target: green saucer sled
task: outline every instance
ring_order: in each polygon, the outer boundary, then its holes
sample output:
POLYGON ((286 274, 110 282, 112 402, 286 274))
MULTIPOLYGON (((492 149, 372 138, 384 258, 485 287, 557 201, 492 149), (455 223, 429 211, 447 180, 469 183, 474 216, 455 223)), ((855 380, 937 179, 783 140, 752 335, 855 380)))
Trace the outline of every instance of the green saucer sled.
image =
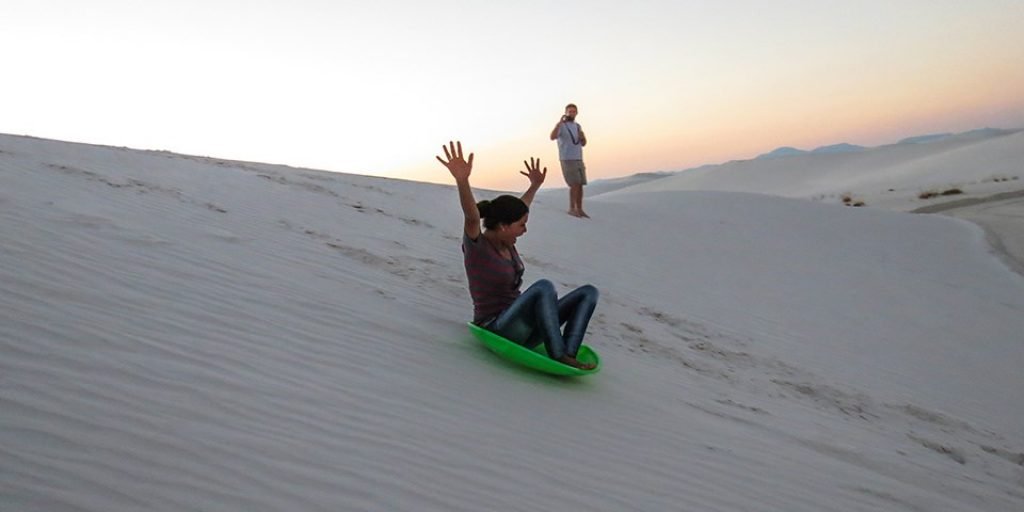
POLYGON ((500 357, 526 367, 549 374, 568 376, 578 376, 591 374, 599 371, 601 365, 599 355, 585 344, 581 346, 576 357, 580 362, 596 364, 593 369, 586 370, 573 367, 554 360, 549 357, 543 344, 531 349, 525 347, 478 326, 472 323, 468 323, 469 331, 489 349, 500 357))

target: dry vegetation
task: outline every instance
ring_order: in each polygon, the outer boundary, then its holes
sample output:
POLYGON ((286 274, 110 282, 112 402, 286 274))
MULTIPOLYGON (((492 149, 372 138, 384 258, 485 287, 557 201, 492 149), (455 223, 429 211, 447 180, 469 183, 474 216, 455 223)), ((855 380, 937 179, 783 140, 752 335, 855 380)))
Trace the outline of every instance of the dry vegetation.
POLYGON ((929 190, 919 193, 918 198, 923 200, 930 199, 941 196, 947 196, 963 194, 964 193, 962 189, 955 187, 941 191, 935 190, 929 190))
POLYGON ((1005 182, 1018 180, 1020 178, 1017 176, 1008 177, 1006 176, 993 176, 993 177, 986 179, 982 181, 983 183, 988 182, 1005 182))
POLYGON ((857 199, 852 196, 852 194, 846 193, 841 196, 841 200, 844 205, 854 207, 863 207, 867 204, 862 200, 857 199))

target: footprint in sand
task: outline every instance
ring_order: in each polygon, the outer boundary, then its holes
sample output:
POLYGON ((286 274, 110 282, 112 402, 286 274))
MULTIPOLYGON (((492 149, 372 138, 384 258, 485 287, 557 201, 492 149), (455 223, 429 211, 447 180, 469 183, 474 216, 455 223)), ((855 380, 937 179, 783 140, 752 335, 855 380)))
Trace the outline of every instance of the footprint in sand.
POLYGON ((948 432, 965 432, 976 433, 976 431, 970 424, 965 421, 952 418, 937 412, 934 412, 918 406, 908 404, 904 405, 896 405, 886 404, 886 407, 909 416, 913 418, 939 427, 948 432))
POLYGON ((175 199, 185 204, 197 205, 219 213, 227 213, 227 209, 210 202, 202 202, 189 197, 179 190, 174 188, 168 188, 155 184, 133 178, 125 178, 123 182, 115 180, 95 172, 89 171, 66 165, 49 163, 44 166, 64 174, 84 177, 88 180, 102 183, 113 188, 131 190, 141 194, 154 193, 175 199))
POLYGON ((280 175, 273 175, 265 173, 258 173, 257 177, 280 184, 336 198, 341 198, 340 194, 321 185, 313 183, 308 183, 296 180, 292 180, 280 175))
POLYGON ((980 448, 987 453, 997 456, 1019 466, 1024 466, 1024 452, 997 448, 987 445, 980 445, 980 448))
POLYGON ((954 447, 913 434, 906 434, 910 439, 924 447, 943 455, 947 456, 960 464, 966 464, 967 460, 963 450, 959 448, 954 447))
POLYGON ((771 382, 784 389, 796 393, 797 398, 806 398, 827 409, 837 410, 846 415, 870 421, 882 417, 874 412, 875 408, 873 402, 867 395, 846 393, 834 387, 825 384, 805 382, 796 382, 778 379, 771 379, 771 382))
POLYGON ((688 334, 695 338, 706 339, 710 337, 706 328, 702 324, 672 316, 666 313, 655 310, 649 307, 644 306, 637 310, 637 314, 651 318, 657 322, 672 328, 679 332, 688 334))
POLYGON ((300 176, 304 177, 304 178, 317 181, 330 182, 332 183, 338 181, 334 177, 323 175, 308 173, 301 173, 300 176))

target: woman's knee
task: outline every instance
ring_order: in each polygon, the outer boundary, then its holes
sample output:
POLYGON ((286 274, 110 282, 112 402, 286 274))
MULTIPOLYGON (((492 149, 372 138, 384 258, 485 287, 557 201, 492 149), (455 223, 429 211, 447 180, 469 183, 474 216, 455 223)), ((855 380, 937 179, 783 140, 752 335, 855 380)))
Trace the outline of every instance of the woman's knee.
POLYGON ((533 284, 530 288, 536 288, 538 292, 542 293, 546 295, 557 295, 556 290, 554 284, 550 280, 546 279, 540 279, 533 284))
POLYGON ((599 297, 599 290, 594 286, 589 284, 585 284, 577 289, 587 298, 595 302, 596 303, 599 297))

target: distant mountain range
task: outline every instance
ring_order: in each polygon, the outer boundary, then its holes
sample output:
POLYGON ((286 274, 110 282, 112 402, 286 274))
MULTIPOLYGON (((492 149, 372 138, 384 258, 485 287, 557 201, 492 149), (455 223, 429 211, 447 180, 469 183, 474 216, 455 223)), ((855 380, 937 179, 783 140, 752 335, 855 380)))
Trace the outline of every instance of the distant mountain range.
POLYGON ((853 152, 861 151, 861 150, 867 149, 863 146, 846 143, 837 144, 816 148, 810 152, 814 154, 829 154, 853 152))
POLYGON ((953 136, 953 133, 939 133, 937 134, 931 134, 906 138, 899 141, 897 144, 921 144, 938 141, 953 136))
MULTIPOLYGON (((780 147, 770 152, 759 155, 754 159, 762 159, 777 158, 809 154, 832 154, 864 151, 868 147, 846 143, 841 143, 832 145, 820 147, 809 151, 787 146, 780 147)), ((917 136, 902 139, 895 144, 923 144, 935 142, 953 137, 986 137, 1010 134, 1019 130, 1012 130, 992 128, 983 128, 957 134, 953 133, 940 133, 917 136)))
MULTIPOLYGON (((597 195, 645 182, 662 178, 683 172, 707 170, 738 162, 778 158, 795 157, 802 155, 817 155, 855 153, 875 149, 875 148, 846 143, 841 143, 819 147, 812 150, 804 150, 788 146, 780 147, 768 153, 762 154, 750 160, 735 160, 721 164, 705 164, 697 167, 676 171, 645 172, 617 178, 600 179, 592 181, 588 188, 588 195, 597 195)), ((969 139, 980 139, 1017 133, 1022 129, 982 128, 956 134, 952 133, 941 133, 924 135, 906 138, 888 146, 923 144, 932 143, 950 138, 969 139)), ((560 188, 558 193, 562 193, 560 188)))

